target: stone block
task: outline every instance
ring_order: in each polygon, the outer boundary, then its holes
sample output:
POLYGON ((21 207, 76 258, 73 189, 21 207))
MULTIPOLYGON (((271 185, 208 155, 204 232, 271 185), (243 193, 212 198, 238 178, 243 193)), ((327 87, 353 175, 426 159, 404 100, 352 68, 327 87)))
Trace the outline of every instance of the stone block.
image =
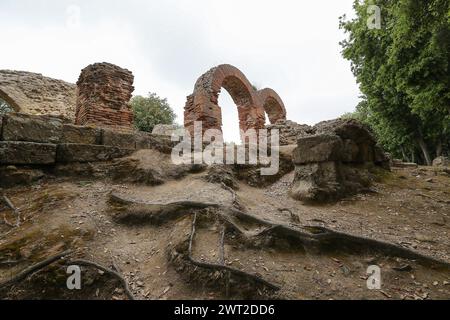
POLYGON ((2 139, 6 141, 22 141, 42 143, 57 143, 60 141, 62 134, 63 121, 61 118, 50 116, 36 116, 14 113, 9 113, 3 117, 2 134, 2 139))
POLYGON ((56 153, 56 144, 50 144, 27 142, 18 142, 2 141, 0 144, 0 164, 34 165, 44 165, 51 164, 55 163, 56 153))
POLYGON ((343 143, 341 139, 336 135, 324 134, 302 137, 298 139, 298 145, 293 154, 293 160, 295 164, 301 164, 322 162, 331 161, 339 161, 342 159, 343 143))
POLYGON ((132 153, 135 150, 123 149, 117 147, 109 146, 97 145, 75 144, 59 144, 57 150, 57 157, 56 155, 57 162, 65 163, 76 162, 82 162, 80 163, 91 162, 106 161, 126 156, 132 153))
POLYGON ((70 124, 65 124, 62 130, 62 134, 61 143, 84 144, 101 144, 101 137, 102 133, 101 129, 85 126, 78 126, 70 124))
POLYGON ((121 148, 126 149, 136 149, 136 137, 134 133, 130 133, 118 132, 114 130, 108 129, 103 129, 102 132, 102 144, 106 146, 112 146, 121 148))

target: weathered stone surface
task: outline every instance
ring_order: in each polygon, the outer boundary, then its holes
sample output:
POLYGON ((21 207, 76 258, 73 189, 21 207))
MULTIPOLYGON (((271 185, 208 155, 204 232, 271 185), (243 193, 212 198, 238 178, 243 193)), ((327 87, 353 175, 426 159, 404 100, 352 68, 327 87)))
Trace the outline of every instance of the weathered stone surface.
POLYGON ((83 69, 77 83, 78 88, 78 92, 75 123, 79 125, 84 125, 89 124, 101 126, 121 127, 132 130, 133 126, 133 114, 131 108, 128 104, 132 96, 134 89, 133 85, 134 77, 130 71, 108 63, 96 63, 83 69))
POLYGON ((14 142, 4 141, 0 143, 0 164, 32 165, 32 164, 41 165, 52 164, 55 162, 56 152, 56 144, 50 144, 26 142, 14 142))
POLYGON ((191 164, 176 165, 171 162, 170 155, 164 154, 156 150, 148 150, 140 150, 132 154, 131 156, 120 159, 116 159, 110 167, 108 174, 113 180, 122 182, 139 183, 149 185, 158 185, 168 180, 175 179, 179 179, 187 175, 188 173, 197 172, 199 166, 191 164))
POLYGON ((362 124, 355 120, 346 120, 339 119, 320 123, 312 128, 313 135, 308 135, 310 131, 298 139, 298 145, 293 154, 295 166, 295 178, 291 190, 291 196, 298 200, 315 202, 332 201, 361 191, 368 188, 375 177, 372 171, 376 173, 375 166, 390 170, 390 160, 380 147, 376 145, 376 141, 369 129, 362 124))
POLYGON ((298 146, 293 153, 293 160, 295 164, 302 164, 314 162, 339 161, 342 160, 342 155, 344 146, 342 140, 338 136, 329 134, 321 134, 317 135, 303 137, 298 139, 298 146))
POLYGON ((3 117, 2 139, 6 141, 23 141, 45 143, 57 143, 60 141, 62 134, 62 130, 64 119, 52 116, 35 116, 23 114, 9 113, 3 117))
POLYGON ((0 97, 8 103, 17 112, 38 115, 61 115, 73 121, 75 119, 76 85, 67 82, 46 77, 40 74, 20 71, 0 70, 0 97))
POLYGON ((350 139, 345 139, 343 142, 343 147, 341 159, 344 162, 357 162, 359 158, 359 155, 360 149, 356 143, 356 142, 350 139))
POLYGON ((278 129, 280 141, 279 142, 281 146, 288 145, 297 144, 298 138, 305 136, 314 134, 315 130, 311 126, 297 123, 289 120, 280 120, 275 123, 267 126, 266 127, 267 130, 271 130, 278 129))
POLYGON ((107 129, 103 129, 102 132, 102 144, 105 145, 109 146, 113 146, 126 149, 136 149, 136 142, 137 138, 135 134, 133 133, 128 133, 118 132, 114 130, 107 129))
POLYGON ((388 170, 389 170, 391 161, 389 154, 386 153, 380 146, 376 145, 373 150, 374 150, 374 160, 375 164, 379 165, 384 168, 388 170))
POLYGON ((218 98, 222 87, 229 92, 238 108, 240 127, 244 132, 250 129, 261 129, 265 127, 265 111, 273 124, 277 121, 286 119, 286 111, 283 102, 276 92, 271 89, 264 89, 257 92, 242 72, 233 66, 229 65, 220 65, 211 69, 201 76, 196 82, 193 94, 187 97, 187 101, 185 107, 185 116, 184 123, 186 128, 193 134, 193 126, 196 121, 202 122, 203 132, 209 129, 216 129, 221 130, 222 124, 221 108, 218 104, 218 98))
POLYGON ((92 127, 82 126, 78 126, 70 124, 64 124, 62 130, 62 137, 60 142, 63 143, 87 144, 101 144, 101 139, 102 133, 100 129, 92 127))
POLYGON ((157 135, 144 132, 139 132, 135 134, 136 144, 136 149, 154 149, 166 154, 171 154, 173 147, 178 143, 172 141, 170 136, 161 135, 157 135))
POLYGON ((324 121, 319 123, 314 126, 315 134, 324 133, 333 133, 337 135, 343 139, 343 140, 348 139, 352 140, 359 145, 360 143, 374 145, 376 144, 376 140, 369 127, 358 121, 354 119, 334 119, 336 120, 324 121))
POLYGON ((73 162, 89 162, 106 161, 126 156, 132 153, 134 150, 121 149, 117 147, 109 146, 96 145, 74 144, 59 144, 57 151, 57 156, 56 158, 58 162, 66 163, 73 162))
POLYGON ((450 159, 448 157, 440 156, 442 157, 437 157, 437 158, 433 160, 433 166, 450 166, 450 159))
POLYGON ((0 187, 10 188, 19 185, 28 185, 44 177, 44 173, 38 169, 34 169, 23 167, 9 166, 4 167, 0 167, 0 187))
POLYGON ((291 196, 295 199, 303 201, 329 201, 337 198, 340 190, 340 184, 339 186, 340 178, 339 168, 335 161, 328 161, 330 162, 313 163, 296 166, 295 171, 295 178, 291 192, 291 196))

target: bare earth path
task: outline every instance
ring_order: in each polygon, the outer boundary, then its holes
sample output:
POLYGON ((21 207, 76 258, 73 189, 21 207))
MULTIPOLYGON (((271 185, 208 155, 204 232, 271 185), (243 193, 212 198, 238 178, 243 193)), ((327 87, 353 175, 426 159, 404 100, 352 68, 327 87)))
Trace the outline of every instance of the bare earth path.
MULTIPOLYGON (((112 191, 128 199, 140 202, 164 204, 179 201, 195 201, 232 207, 233 201, 232 193, 218 184, 206 183, 201 173, 154 187, 129 184, 119 185, 106 182, 60 179, 41 183, 31 187, 10 189, 5 193, 20 210, 23 222, 20 227, 14 229, 0 224, 0 282, 8 279, 24 268, 66 249, 72 249, 77 256, 100 263, 111 268, 116 267, 130 285, 131 290, 137 299, 210 299, 233 298, 343 299, 450 299, 450 276, 449 269, 421 264, 416 261, 381 254, 372 250, 355 251, 338 243, 332 251, 294 244, 288 239, 275 239, 269 244, 262 246, 245 246, 233 232, 227 232, 224 237, 224 265, 262 278, 280 287, 280 291, 268 293, 258 289, 251 297, 230 279, 224 287, 220 281, 206 281, 223 276, 212 271, 204 281, 187 266, 174 263, 170 258, 174 248, 183 244, 192 232, 192 215, 181 216, 157 225, 146 223, 140 225, 118 223, 108 199, 112 191), (367 272, 368 265, 378 265, 382 272, 382 290, 367 290, 367 272)), ((305 205, 288 197, 288 186, 293 177, 290 173, 269 188, 259 189, 240 183, 236 193, 241 206, 249 213, 272 223, 293 226, 320 226, 351 234, 389 242, 450 263, 450 177, 435 174, 432 168, 395 170, 380 183, 374 185, 372 193, 352 197, 334 204, 319 206, 305 205)), ((88 268, 81 292, 74 293, 65 288, 66 276, 64 266, 58 265, 43 270, 8 288, 0 290, 0 298, 71 298, 126 299, 125 293, 119 282, 93 268, 88 268)), ((221 223, 213 219, 199 221, 193 241, 192 255, 199 261, 215 263, 220 261, 220 245, 223 232, 221 223)), ((242 224, 244 231, 256 234, 265 229, 255 224, 242 224)), ((5 209, 1 212, 9 221, 13 221, 13 213, 5 209)))

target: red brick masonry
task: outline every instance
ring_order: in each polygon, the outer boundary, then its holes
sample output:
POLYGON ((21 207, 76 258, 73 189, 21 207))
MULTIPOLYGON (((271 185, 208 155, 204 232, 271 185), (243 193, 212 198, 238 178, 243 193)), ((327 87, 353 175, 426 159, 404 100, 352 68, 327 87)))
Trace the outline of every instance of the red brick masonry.
POLYGON ((119 129, 133 129, 133 114, 131 108, 128 104, 132 96, 134 76, 130 71, 108 63, 96 63, 89 66, 82 70, 81 74, 77 83, 78 88, 77 92, 76 115, 75 123, 78 125, 94 125, 104 127, 113 127, 119 129))
POLYGON ((286 111, 283 102, 276 92, 271 89, 255 90, 242 72, 234 66, 224 64, 211 69, 200 77, 196 82, 193 94, 187 97, 187 101, 185 106, 184 121, 185 127, 193 134, 193 125, 195 121, 201 121, 203 124, 203 131, 210 129, 217 129, 221 130, 222 124, 221 108, 218 104, 218 98, 222 87, 229 92, 238 108, 240 128, 245 131, 251 128, 258 129, 264 128, 265 124, 265 112, 267 113, 271 124, 279 120, 286 120, 286 111))

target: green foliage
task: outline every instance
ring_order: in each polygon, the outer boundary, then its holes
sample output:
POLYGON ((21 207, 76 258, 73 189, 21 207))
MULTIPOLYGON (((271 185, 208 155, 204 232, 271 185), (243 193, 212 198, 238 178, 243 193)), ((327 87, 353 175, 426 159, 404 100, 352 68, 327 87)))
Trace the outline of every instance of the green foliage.
POLYGON ((137 96, 133 97, 130 103, 132 107, 134 114, 134 119, 135 127, 141 131, 152 132, 153 128, 158 124, 173 124, 176 117, 174 112, 168 103, 167 99, 163 99, 154 93, 149 93, 148 97, 137 96))
POLYGON ((13 111, 13 110, 4 100, 0 99, 0 115, 6 114, 7 113, 13 111))
POLYGON ((421 151, 423 159, 428 163, 431 158, 430 153, 439 154, 444 146, 448 151, 450 144, 450 25, 449 17, 450 5, 449 0, 392 0, 361 1, 355 0, 354 5, 357 17, 347 22, 345 16, 340 18, 340 26, 348 35, 348 39, 341 42, 344 57, 351 61, 352 70, 360 86, 360 90, 364 94, 362 102, 357 106, 356 116, 372 126, 384 147, 396 155, 404 155, 406 150, 412 154, 419 155, 417 151, 421 151), (382 29, 369 29, 367 25, 368 16, 367 8, 370 3, 381 7, 382 29))

